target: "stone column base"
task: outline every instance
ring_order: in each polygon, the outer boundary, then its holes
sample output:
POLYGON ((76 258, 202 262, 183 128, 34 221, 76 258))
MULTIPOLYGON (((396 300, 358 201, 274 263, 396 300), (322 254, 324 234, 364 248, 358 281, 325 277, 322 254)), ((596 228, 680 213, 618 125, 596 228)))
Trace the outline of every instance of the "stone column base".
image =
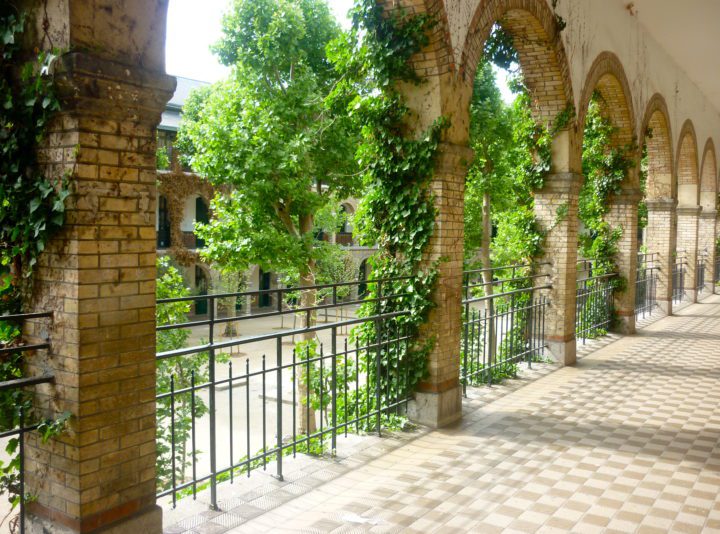
POLYGON ((613 325, 612 330, 614 332, 623 335, 632 335, 636 333, 635 316, 634 311, 624 315, 618 314, 616 318, 616 323, 613 325))
POLYGON ((556 340, 547 340, 548 349, 553 359, 562 366, 568 366, 573 365, 577 362, 576 355, 577 340, 574 338, 568 341, 556 340))
POLYGON ((74 525, 70 526, 60 522, 28 513, 26 519, 26 533, 31 534, 147 534, 162 534, 162 528, 163 512, 161 506, 153 505, 153 506, 128 517, 121 519, 110 524, 103 523, 103 518, 99 518, 94 524, 74 525))
POLYGON ((451 424, 461 419, 462 415, 462 387, 458 385, 449 390, 438 393, 432 392, 415 392, 414 399, 408 404, 408 416, 411 421, 433 428, 440 428, 451 424))
POLYGON ((672 301, 662 300, 658 300, 657 303, 658 307, 662 313, 663 313, 668 316, 672 316, 672 301))

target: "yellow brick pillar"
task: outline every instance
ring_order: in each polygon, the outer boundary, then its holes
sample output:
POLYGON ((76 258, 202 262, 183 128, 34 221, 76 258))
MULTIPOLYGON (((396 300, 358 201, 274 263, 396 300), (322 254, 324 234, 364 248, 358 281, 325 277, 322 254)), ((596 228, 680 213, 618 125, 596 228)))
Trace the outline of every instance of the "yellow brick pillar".
POLYGON ((714 293, 714 274, 716 259, 716 251, 715 240, 716 242, 715 230, 717 222, 717 213, 714 209, 710 211, 704 210, 700 213, 698 223, 698 252, 703 255, 705 268, 705 296, 709 295, 714 293))
POLYGON ((698 255, 698 226, 699 216, 702 210, 701 206, 694 206, 680 205, 677 211, 677 245, 678 253, 683 252, 686 260, 686 271, 684 289, 687 299, 691 302, 697 302, 696 279, 696 267, 698 255))
POLYGON ((50 174, 68 176, 72 193, 69 199, 66 226, 42 258, 34 289, 33 309, 55 311, 51 355, 40 365, 56 375, 55 383, 38 401, 72 413, 69 431, 44 445, 33 436, 28 443, 27 490, 38 497, 29 507, 30 533, 161 533, 163 516, 155 503, 155 205, 156 201, 155 130, 165 105, 174 90, 174 77, 106 59, 92 53, 74 52, 63 56, 56 67, 62 108, 50 132, 41 155, 50 174))
POLYGON ((429 263, 439 260, 439 279, 434 298, 436 306, 430 313, 429 320, 423 328, 423 337, 435 339, 434 348, 429 358, 429 378, 421 383, 409 408, 409 417, 415 421, 433 427, 440 427, 451 423, 461 418, 461 399, 462 391, 459 381, 459 374, 462 322, 461 314, 462 302, 464 239, 464 191, 467 168, 473 157, 472 151, 464 146, 445 143, 440 146, 432 186, 438 212, 435 229, 426 258, 429 263))
POLYGON ((575 317, 578 246, 578 199, 583 180, 581 175, 569 172, 548 175, 545 179, 543 188, 535 193, 535 213, 539 226, 546 236, 543 244, 542 255, 538 260, 540 273, 548 274, 548 278, 539 278, 538 283, 545 286, 548 282, 552 285, 552 289, 543 291, 549 302, 546 312, 545 330, 550 352, 557 361, 564 365, 573 365, 576 361, 575 317))
POLYGON ((617 253, 615 259, 619 275, 624 282, 623 290, 616 290, 614 294, 614 307, 617 320, 614 330, 626 335, 635 333, 635 303, 638 255, 638 205, 642 197, 640 190, 624 190, 616 195, 611 196, 609 210, 605 218, 612 228, 621 230, 620 240, 617 244, 617 253))
POLYGON ((672 315, 672 298, 673 290, 672 285, 674 262, 675 264, 674 254, 677 239, 676 232, 676 201, 671 199, 663 199, 659 200, 650 200, 646 201, 648 212, 648 222, 645 241, 649 255, 653 253, 656 260, 656 265, 659 269, 657 273, 658 279, 656 291, 656 299, 661 310, 668 315, 672 315))

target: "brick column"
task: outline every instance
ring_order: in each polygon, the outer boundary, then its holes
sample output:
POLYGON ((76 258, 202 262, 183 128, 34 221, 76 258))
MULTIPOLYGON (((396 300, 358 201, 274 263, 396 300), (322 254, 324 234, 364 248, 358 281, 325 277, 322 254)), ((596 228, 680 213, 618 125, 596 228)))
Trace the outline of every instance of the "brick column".
MULTIPOLYGON (((541 229, 547 234, 543 246, 543 256, 537 260, 541 263, 540 272, 548 273, 553 288, 544 292, 549 299, 549 307, 546 311, 546 336, 552 356, 563 365, 573 365, 576 360, 575 318, 578 245, 578 198, 583 179, 581 175, 573 173, 559 173, 546 176, 544 187, 535 194, 535 214, 541 229)), ((539 279, 540 283, 545 284, 548 279, 539 279)))
POLYGON ((685 292, 691 302, 697 302, 696 281, 696 265, 698 254, 698 221, 702 208, 699 206, 679 206, 677 210, 677 245, 678 251, 684 251, 686 260, 685 292))
MULTIPOLYGON (((717 250, 717 241, 720 236, 720 216, 716 217, 715 230, 713 247, 715 250, 716 258, 716 262, 718 257, 717 250)), ((713 293, 715 294, 720 293, 720 288, 714 284, 713 287, 713 293)))
POLYGON ((626 282, 623 291, 615 291, 614 298, 614 307, 618 322, 615 328, 618 332, 626 335, 635 333, 635 302, 637 271, 638 241, 638 205, 642 197, 640 190, 627 190, 611 197, 609 211, 605 218, 613 229, 619 228, 623 231, 617 245, 618 251, 615 259, 618 267, 618 274, 626 282))
POLYGON ((435 228, 427 258, 428 262, 439 261, 439 280, 435 295, 436 306, 430 313, 429 319, 423 329, 423 337, 436 339, 434 348, 429 358, 429 378, 421 383, 409 408, 409 418, 432 427, 440 427, 451 423, 461 418, 461 399, 462 389, 459 382, 459 373, 462 321, 461 315, 462 307, 463 262, 464 248, 464 188, 467 167, 473 156, 472 151, 465 147, 446 143, 440 146, 432 186, 438 212, 435 228))
POLYGON ((155 503, 155 206, 156 202, 155 131, 161 112, 175 87, 173 78, 79 52, 64 55, 57 71, 62 107, 42 154, 48 170, 56 176, 67 172, 73 193, 69 199, 66 226, 43 257, 34 289, 34 309, 54 310, 53 350, 47 361, 36 363, 56 374, 56 382, 44 400, 73 415, 68 432, 43 445, 34 434, 28 438, 27 490, 38 497, 29 507, 30 533, 161 533, 163 515, 155 503))
POLYGON ((672 315, 672 278, 674 263, 674 253, 677 239, 676 232, 676 201, 669 199, 651 200, 646 201, 648 212, 648 224, 646 230, 646 244, 648 252, 655 255, 659 269, 656 296, 659 307, 668 315, 672 315))
POLYGON ((704 254, 705 260, 705 284, 706 294, 714 294, 714 279, 715 262, 717 257, 715 244, 716 236, 715 231, 718 217, 717 213, 714 209, 711 211, 702 211, 699 216, 698 225, 698 252, 704 254))

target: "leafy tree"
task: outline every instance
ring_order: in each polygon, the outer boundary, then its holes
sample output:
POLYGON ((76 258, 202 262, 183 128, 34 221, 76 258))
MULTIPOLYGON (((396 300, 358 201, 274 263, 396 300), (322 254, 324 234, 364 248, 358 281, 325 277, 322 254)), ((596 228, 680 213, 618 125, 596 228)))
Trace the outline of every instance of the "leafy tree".
MULTIPOLYGON (((337 75, 327 59, 325 51, 327 44, 341 33, 324 0, 236 0, 223 22, 224 36, 214 49, 222 63, 232 68, 230 77, 191 99, 179 133, 180 146, 194 169, 208 178, 220 190, 213 202, 214 220, 198 227, 196 232, 207 243, 202 256, 228 270, 243 271, 256 263, 265 270, 285 273, 298 279, 301 288, 315 285, 318 263, 327 249, 316 245, 316 214, 339 199, 354 195, 358 181, 354 173, 353 138, 346 113, 335 113, 324 101, 337 81, 337 75)), ((316 300, 315 291, 301 291, 301 306, 312 306, 316 300)), ((300 432, 313 432, 301 423, 300 432)))
MULTIPOLYGON (((174 477, 177 482, 185 481, 185 471, 191 463, 190 456, 198 453, 188 448, 190 436, 192 419, 201 417, 209 411, 204 401, 193 392, 171 396, 167 396, 157 401, 157 481, 159 490, 170 488, 174 477), (173 440, 175 444, 175 457, 171 456, 173 440), (194 397, 195 409, 193 413, 192 395, 194 397), (173 472, 173 459, 175 468, 173 472)), ((207 363, 207 353, 202 353, 185 356, 157 360, 157 392, 161 395, 191 387, 193 379, 198 383, 204 383, 208 378, 207 363)), ((158 275, 156 287, 156 295, 158 299, 182 298, 190 296, 190 290, 178 269, 171 265, 168 257, 159 257, 157 261, 158 275)), ((158 326, 187 323, 191 305, 189 301, 180 302, 158 304, 156 310, 156 322, 158 326)), ((189 329, 175 328, 166 330, 160 330, 157 334, 156 349, 158 353, 186 348, 191 333, 189 329)))

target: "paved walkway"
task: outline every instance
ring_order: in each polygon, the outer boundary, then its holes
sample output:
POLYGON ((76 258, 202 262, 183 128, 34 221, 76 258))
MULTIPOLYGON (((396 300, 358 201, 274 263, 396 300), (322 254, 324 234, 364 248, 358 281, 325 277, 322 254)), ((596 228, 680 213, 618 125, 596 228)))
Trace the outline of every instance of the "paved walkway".
POLYGON ((477 532, 482 534, 497 532, 620 532, 625 533, 720 532, 720 297, 714 295, 701 304, 690 306, 675 316, 655 322, 636 336, 621 339, 581 359, 577 366, 557 370, 489 402, 481 396, 466 402, 463 422, 454 428, 425 433, 402 445, 248 521, 230 532, 245 533, 276 532, 477 532))

